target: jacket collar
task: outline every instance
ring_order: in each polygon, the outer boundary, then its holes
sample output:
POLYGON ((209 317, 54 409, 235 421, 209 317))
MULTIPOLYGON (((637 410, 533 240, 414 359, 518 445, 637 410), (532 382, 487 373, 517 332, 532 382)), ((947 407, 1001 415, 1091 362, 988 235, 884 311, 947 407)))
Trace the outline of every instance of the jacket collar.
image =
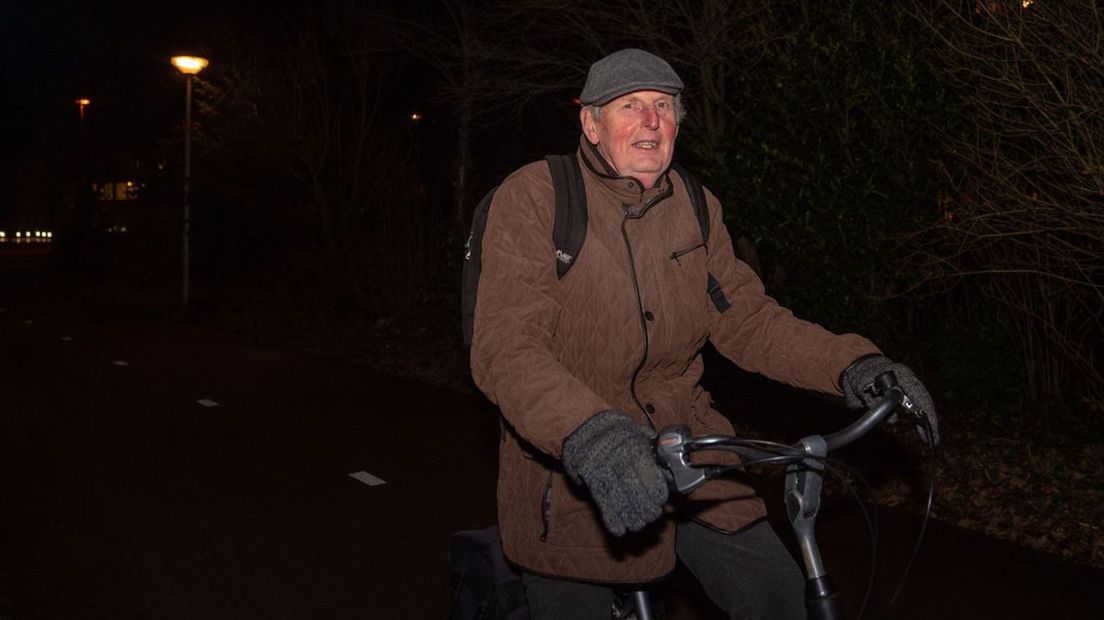
POLYGON ((673 193, 668 170, 664 171, 652 188, 643 188, 642 183, 634 177, 618 175, 593 144, 584 135, 580 137, 579 157, 583 165, 597 179, 604 190, 612 195, 613 199, 625 207, 629 215, 639 217, 649 208, 669 196, 673 193))

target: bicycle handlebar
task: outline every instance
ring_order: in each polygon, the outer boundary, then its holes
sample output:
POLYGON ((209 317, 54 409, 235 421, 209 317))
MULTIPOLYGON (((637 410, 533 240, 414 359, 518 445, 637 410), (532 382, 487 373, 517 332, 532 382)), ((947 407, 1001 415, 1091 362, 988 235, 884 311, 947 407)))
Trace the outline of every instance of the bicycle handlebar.
MULTIPOLYGON (((808 458, 822 458, 823 454, 811 454, 809 448, 810 437, 789 446, 781 446, 726 436, 717 435, 693 437, 687 425, 672 425, 663 429, 657 437, 655 445, 657 460, 669 473, 671 489, 685 495, 713 477, 724 473, 728 468, 713 466, 695 466, 687 459, 690 453, 700 450, 723 450, 735 452, 748 459, 748 463, 774 463, 785 464, 808 458)), ((838 449, 859 439, 891 415, 898 406, 903 406, 911 412, 912 404, 897 385, 896 377, 891 370, 876 377, 872 388, 880 397, 877 403, 853 423, 841 430, 824 436, 825 452, 838 449)))

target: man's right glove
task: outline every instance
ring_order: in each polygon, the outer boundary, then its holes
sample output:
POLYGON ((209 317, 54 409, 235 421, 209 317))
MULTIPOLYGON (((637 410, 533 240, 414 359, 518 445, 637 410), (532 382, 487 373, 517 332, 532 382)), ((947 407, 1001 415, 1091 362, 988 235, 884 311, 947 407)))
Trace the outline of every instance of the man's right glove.
POLYGON ((840 383, 845 395, 846 404, 851 408, 856 409, 874 406, 878 399, 872 390, 875 378, 885 372, 892 370, 897 378, 898 386, 913 405, 912 413, 916 418, 916 427, 925 443, 930 439, 924 427, 929 427, 933 445, 938 445, 939 441, 938 421, 932 398, 927 390, 913 371, 903 364, 895 363, 881 355, 869 355, 858 359, 846 368, 841 375, 840 383))
POLYGON ((564 440, 562 454, 566 472, 575 483, 587 486, 601 514, 606 529, 615 536, 622 536, 627 531, 637 531, 659 518, 668 496, 668 484, 656 459, 653 446, 654 432, 637 423, 620 410, 612 409, 596 414, 581 424, 564 440))

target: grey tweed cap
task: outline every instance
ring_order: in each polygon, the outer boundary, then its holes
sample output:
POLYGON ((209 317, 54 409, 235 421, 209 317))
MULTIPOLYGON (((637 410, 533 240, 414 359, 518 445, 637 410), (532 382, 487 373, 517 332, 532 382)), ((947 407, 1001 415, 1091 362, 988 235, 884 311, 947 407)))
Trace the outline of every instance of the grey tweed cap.
POLYGON ((580 99, 582 105, 603 105, 616 98, 628 93, 643 90, 652 90, 674 95, 683 90, 684 84, 672 67, 666 61, 653 54, 639 49, 627 48, 610 54, 591 65, 580 99))

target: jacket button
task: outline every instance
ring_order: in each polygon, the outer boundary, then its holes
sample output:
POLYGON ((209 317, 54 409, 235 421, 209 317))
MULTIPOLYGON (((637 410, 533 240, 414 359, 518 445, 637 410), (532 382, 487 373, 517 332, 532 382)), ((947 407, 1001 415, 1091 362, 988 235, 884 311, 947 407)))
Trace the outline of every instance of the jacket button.
POLYGON ((653 405, 649 403, 645 405, 645 410, 649 415, 654 414, 656 409, 655 409, 654 405, 653 405))
POLYGON ((654 314, 650 311, 645 311, 644 314, 644 318, 649 321, 653 321, 654 319, 654 314))

